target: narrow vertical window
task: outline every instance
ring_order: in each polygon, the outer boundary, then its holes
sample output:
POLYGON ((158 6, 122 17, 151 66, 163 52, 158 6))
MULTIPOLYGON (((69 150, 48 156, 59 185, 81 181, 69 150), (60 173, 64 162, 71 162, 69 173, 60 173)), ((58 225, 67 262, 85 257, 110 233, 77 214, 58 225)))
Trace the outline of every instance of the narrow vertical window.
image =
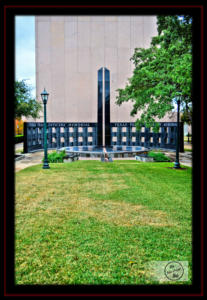
POLYGON ((102 68, 98 70, 98 146, 102 146, 103 144, 103 139, 102 135, 103 131, 102 117, 103 113, 103 99, 102 101, 103 95, 103 68, 102 68))
POLYGON ((106 67, 105 70, 105 145, 108 146, 111 144, 110 135, 110 72, 106 67))

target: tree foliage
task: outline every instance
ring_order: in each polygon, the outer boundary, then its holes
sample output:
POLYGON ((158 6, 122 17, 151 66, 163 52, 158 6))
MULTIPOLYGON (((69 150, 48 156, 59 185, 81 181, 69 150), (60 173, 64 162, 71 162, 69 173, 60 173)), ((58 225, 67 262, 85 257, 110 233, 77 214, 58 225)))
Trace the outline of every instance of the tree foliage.
POLYGON ((131 116, 135 116, 139 110, 143 112, 140 117, 136 122, 138 131, 144 123, 148 127, 154 127, 154 131, 158 130, 159 124, 155 122, 155 118, 160 118, 164 117, 166 113, 172 110, 174 106, 174 99, 179 96, 181 101, 181 106, 184 110, 188 109, 192 102, 191 90, 192 84, 192 18, 189 16, 157 16, 158 35, 152 38, 150 47, 146 49, 142 48, 135 48, 135 52, 131 59, 135 66, 132 77, 128 79, 128 83, 124 89, 118 89, 118 94, 116 103, 120 105, 124 102, 129 101, 133 101, 133 108, 131 112, 131 116))
POLYGON ((189 125, 193 124, 192 123, 192 106, 189 106, 182 112, 181 117, 181 121, 188 124, 189 125))
POLYGON ((15 119, 21 119, 22 116, 29 117, 38 118, 39 116, 39 112, 41 111, 42 107, 41 103, 32 98, 31 93, 31 88, 25 83, 25 79, 21 81, 15 81, 15 119))

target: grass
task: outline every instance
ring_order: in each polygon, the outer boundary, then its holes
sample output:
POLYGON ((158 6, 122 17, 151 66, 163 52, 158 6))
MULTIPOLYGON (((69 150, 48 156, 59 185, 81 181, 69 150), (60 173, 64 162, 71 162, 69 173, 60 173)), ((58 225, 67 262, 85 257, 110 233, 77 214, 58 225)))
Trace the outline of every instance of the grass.
POLYGON ((184 136, 184 142, 188 142, 188 140, 189 140, 190 144, 192 140, 192 138, 190 135, 189 139, 188 138, 187 136, 186 136, 184 136))
MULTIPOLYGON (((153 279, 148 266, 151 261, 189 261, 189 280, 186 284, 191 284, 192 255, 191 238, 191 168, 182 171, 168 168, 172 163, 141 163, 127 160, 110 163, 103 163, 99 161, 78 161, 74 163, 63 164, 53 163, 50 170, 43 170, 41 165, 30 167, 16 173, 16 193, 15 230, 16 234, 15 251, 15 262, 16 284, 155 284, 159 283, 153 279)), ((180 284, 187 282, 176 282, 180 284)))
POLYGON ((192 152, 192 149, 186 148, 184 148, 184 152, 192 152))
POLYGON ((164 162, 169 162, 170 160, 170 158, 166 156, 165 155, 165 154, 161 152, 157 152, 151 151, 148 153, 148 156, 153 158, 154 160, 154 161, 158 162, 162 162, 166 161, 164 162))
POLYGON ((16 149, 15 152, 16 154, 20 154, 18 153, 23 154, 23 150, 20 149, 16 149))

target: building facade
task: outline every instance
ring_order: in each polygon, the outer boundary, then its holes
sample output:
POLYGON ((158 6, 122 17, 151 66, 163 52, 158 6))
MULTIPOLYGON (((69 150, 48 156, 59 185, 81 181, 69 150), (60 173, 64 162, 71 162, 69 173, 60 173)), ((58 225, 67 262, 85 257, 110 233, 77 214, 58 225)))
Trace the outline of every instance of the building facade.
MULTIPOLYGON (((50 93, 47 108, 47 122, 69 122, 96 123, 98 132, 98 144, 103 145, 108 144, 107 135, 110 140, 110 124, 120 122, 134 122, 138 116, 131 117, 132 103, 128 102, 118 106, 115 102, 118 94, 117 89, 125 87, 128 78, 132 76, 134 66, 130 59, 134 53, 134 49, 139 47, 146 48, 150 46, 151 38, 157 35, 156 16, 35 16, 36 48, 36 90, 37 100, 41 101, 40 95, 44 88, 50 93)), ((163 122, 176 122, 175 117, 170 118, 169 115, 158 121, 163 122)), ((43 113, 40 118, 35 120, 37 122, 43 122, 43 113)))
MULTIPOLYGON (((100 98, 101 96, 103 105, 107 93, 109 98, 108 103, 110 107, 110 117, 111 122, 133 122, 136 118, 130 117, 130 112, 132 107, 132 103, 125 103, 119 107, 115 103, 118 88, 123 88, 131 75, 134 67, 130 59, 133 54, 136 47, 149 47, 152 36, 157 35, 156 22, 156 16, 48 16, 37 16, 35 24, 36 36, 36 87, 37 99, 41 101, 40 94, 44 88, 50 93, 47 109, 47 114, 48 122, 98 122, 98 104, 100 107, 100 98)), ((104 104, 102 114, 107 113, 104 110, 104 104)))

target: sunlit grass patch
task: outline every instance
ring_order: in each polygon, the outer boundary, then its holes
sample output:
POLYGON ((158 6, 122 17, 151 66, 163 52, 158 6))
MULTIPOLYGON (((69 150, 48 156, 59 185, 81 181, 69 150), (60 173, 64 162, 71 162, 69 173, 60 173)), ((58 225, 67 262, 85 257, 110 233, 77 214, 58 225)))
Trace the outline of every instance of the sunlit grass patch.
POLYGON ((190 270, 188 285, 191 281, 191 243, 191 206, 191 167, 182 172, 172 169, 166 169, 171 163, 136 163, 132 161, 115 161, 109 164, 96 161, 79 161, 69 164, 53 164, 49 170, 43 170, 41 165, 28 168, 16 173, 15 218, 15 250, 16 284, 148 284, 153 282, 147 269, 147 263, 156 260, 182 260, 189 261, 190 270))

